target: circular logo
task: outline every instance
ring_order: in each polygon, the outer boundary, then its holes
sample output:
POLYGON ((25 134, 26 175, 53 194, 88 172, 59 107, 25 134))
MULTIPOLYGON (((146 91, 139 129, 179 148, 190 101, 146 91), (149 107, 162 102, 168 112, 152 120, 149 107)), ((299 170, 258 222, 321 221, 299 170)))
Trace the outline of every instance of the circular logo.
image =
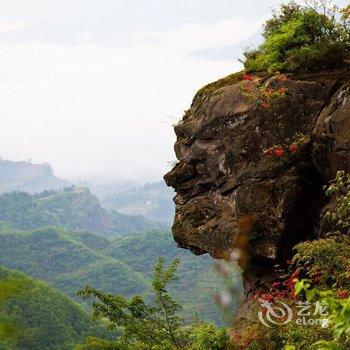
POLYGON ((283 325, 287 324, 292 321, 293 315, 292 309, 286 304, 280 301, 276 301, 277 305, 265 300, 259 299, 260 305, 261 303, 262 310, 258 312, 258 317, 260 322, 266 326, 271 328, 272 325, 283 325))

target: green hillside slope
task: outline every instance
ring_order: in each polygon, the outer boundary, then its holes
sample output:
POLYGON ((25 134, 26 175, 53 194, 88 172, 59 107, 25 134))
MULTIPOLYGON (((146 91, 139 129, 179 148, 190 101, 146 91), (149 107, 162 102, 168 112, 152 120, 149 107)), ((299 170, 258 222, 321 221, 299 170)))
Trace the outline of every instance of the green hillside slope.
MULTIPOLYGON (((171 287, 171 291, 180 303, 183 305, 187 315, 195 315, 208 321, 214 321, 221 324, 222 318, 222 314, 213 299, 213 295, 224 289, 223 282, 215 270, 215 263, 212 258, 207 255, 201 256, 195 256, 189 251, 177 247, 170 232, 165 230, 163 231, 151 231, 134 235, 117 240, 110 249, 109 254, 113 257, 117 258, 130 266, 136 271, 151 279, 154 265, 159 255, 165 257, 167 263, 177 258, 181 258, 181 263, 179 269, 179 279, 178 283, 171 287)), ((241 277, 238 272, 233 276, 236 285, 241 285, 241 277)))
POLYGON ((56 350, 73 349, 76 344, 84 340, 85 336, 93 334, 99 335, 105 333, 101 327, 97 328, 90 318, 81 307, 56 290, 44 283, 33 279, 17 271, 11 270, 0 266, 0 349, 5 350, 32 350, 44 349, 56 350))
POLYGON ((23 271, 33 277, 43 279, 75 300, 80 301, 76 296, 76 291, 87 284, 91 286, 107 292, 122 294, 128 296, 139 293, 148 295, 152 268, 159 255, 164 256, 168 261, 176 257, 180 257, 182 261, 180 268, 180 281, 172 290, 175 295, 185 306, 186 315, 190 317, 195 314, 205 319, 220 322, 220 314, 211 296, 220 289, 222 284, 212 266, 213 262, 208 256, 196 257, 187 251, 178 249, 173 241, 171 234, 167 231, 152 231, 123 238, 113 241, 88 232, 71 231, 55 227, 47 227, 29 231, 15 230, 3 223, 0 227, 0 264, 23 271))
MULTIPOLYGON (((30 231, 15 230, 3 224, 0 228, 0 264, 22 271, 35 278, 42 279, 63 291, 71 297, 75 298, 76 291, 87 284, 115 293, 120 293, 126 295, 143 292, 148 287, 147 282, 141 275, 122 262, 89 248, 80 242, 78 237, 84 236, 84 233, 72 232, 58 227, 46 227, 30 231)), ((94 239, 99 240, 98 235, 94 239)))
POLYGON ((115 212, 107 212, 100 204, 97 198, 86 188, 78 188, 74 186, 57 191, 46 191, 42 193, 33 195, 23 192, 19 192, 5 193, 0 196, 0 220, 10 223, 13 227, 25 230, 32 229, 44 226, 62 226, 69 229, 78 230, 88 230, 106 236, 111 237, 119 235, 125 235, 150 229, 163 227, 162 225, 150 221, 141 216, 131 216, 125 215, 115 212))

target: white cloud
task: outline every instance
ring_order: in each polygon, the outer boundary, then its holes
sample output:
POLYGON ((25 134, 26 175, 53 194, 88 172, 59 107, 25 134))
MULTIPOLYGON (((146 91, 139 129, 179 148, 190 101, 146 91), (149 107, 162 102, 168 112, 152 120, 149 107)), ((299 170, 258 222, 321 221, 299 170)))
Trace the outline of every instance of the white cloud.
POLYGON ((230 21, 221 21, 210 25, 202 23, 196 23, 187 25, 177 30, 160 32, 152 32, 140 33, 137 38, 142 41, 153 42, 173 52, 182 53, 189 53, 193 51, 209 47, 218 49, 226 46, 234 44, 245 39, 260 28, 261 22, 252 23, 245 19, 238 18, 230 21))
POLYGON ((137 36, 137 41, 130 47, 125 48, 97 46, 83 44, 72 47, 55 44, 0 44, 0 116, 1 120, 0 145, 2 156, 13 159, 24 159, 31 158, 35 161, 49 161, 58 174, 67 177, 80 177, 105 176, 143 180, 158 179, 168 167, 167 161, 174 161, 173 148, 174 137, 172 127, 164 122, 169 120, 168 115, 178 119, 189 105, 195 90, 205 84, 239 69, 239 65, 228 61, 208 61, 187 57, 193 51, 207 46, 220 47, 248 37, 257 28, 242 19, 228 22, 219 22, 212 26, 197 24, 162 33, 143 33, 137 36))
POLYGON ((30 23, 24 21, 14 22, 2 20, 0 20, 0 33, 11 32, 17 32, 21 31, 30 25, 30 23))

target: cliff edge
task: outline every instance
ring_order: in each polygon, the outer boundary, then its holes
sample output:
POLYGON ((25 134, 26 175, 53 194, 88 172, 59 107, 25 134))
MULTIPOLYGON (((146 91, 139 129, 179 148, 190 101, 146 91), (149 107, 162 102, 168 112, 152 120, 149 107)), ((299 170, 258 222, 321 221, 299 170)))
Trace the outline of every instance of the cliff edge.
POLYGON ((312 73, 296 73, 271 75, 263 74, 248 75, 240 72, 203 87, 195 96, 192 105, 183 118, 175 127, 177 138, 175 150, 179 163, 164 177, 167 184, 175 189, 176 212, 173 227, 173 235, 179 246, 190 250, 196 254, 210 253, 214 258, 237 258, 243 268, 244 281, 247 297, 268 286, 273 277, 292 255, 292 249, 297 243, 318 237, 320 213, 330 200, 324 196, 323 186, 333 178, 338 170, 350 171, 350 67, 312 73))

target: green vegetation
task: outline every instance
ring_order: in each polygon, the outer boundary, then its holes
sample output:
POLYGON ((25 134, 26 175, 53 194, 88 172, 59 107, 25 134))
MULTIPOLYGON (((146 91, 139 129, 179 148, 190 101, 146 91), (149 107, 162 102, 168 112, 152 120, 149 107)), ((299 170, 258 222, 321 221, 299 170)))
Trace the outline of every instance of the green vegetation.
MULTIPOLYGON (((218 93, 219 90, 224 87, 230 85, 237 83, 241 81, 243 77, 243 73, 239 72, 240 73, 235 73, 230 75, 211 83, 206 85, 199 90, 196 94, 194 98, 194 100, 199 100, 204 99, 214 94, 218 93)), ((185 111, 185 116, 187 117, 191 114, 191 110, 187 110, 189 111, 185 111)))
POLYGON ((76 295, 77 290, 88 284, 95 288, 101 288, 107 292, 129 296, 135 293, 149 295, 152 266, 160 254, 166 257, 167 262, 179 256, 182 260, 180 271, 182 277, 181 284, 173 291, 176 296, 184 305, 184 313, 189 319, 194 313, 205 319, 214 321, 218 323, 222 322, 220 312, 213 300, 213 296, 218 290, 222 284, 212 267, 212 260, 208 257, 195 257, 190 252, 178 249, 175 244, 169 231, 152 231, 123 238, 113 241, 89 232, 68 230, 57 227, 45 227, 30 231, 16 230, 3 223, 0 227, 0 264, 22 271, 35 278, 42 279, 64 292, 68 296, 77 300, 76 295))
MULTIPOLYGON (((116 240, 109 253, 112 257, 120 259, 134 270, 140 273, 148 279, 152 278, 152 269, 155 262, 159 256, 163 256, 167 263, 177 258, 182 259, 179 268, 180 281, 175 286, 170 286, 170 290, 180 302, 184 309, 186 316, 196 314, 201 318, 221 324, 222 320, 222 315, 219 308, 213 302, 213 295, 224 288, 223 281, 213 267, 213 260, 208 256, 195 256, 187 250, 179 249, 173 240, 171 233, 167 231, 151 231, 146 233, 142 233, 116 240)), ((241 285, 241 277, 239 271, 231 276, 237 285, 241 285)))
POLYGON ((348 20, 344 16, 341 20, 338 8, 329 9, 327 1, 318 0, 320 1, 313 1, 314 6, 310 6, 309 2, 303 6, 293 2, 281 6, 279 11, 274 13, 272 19, 268 20, 264 27, 264 41, 258 49, 245 52, 245 68, 248 72, 269 71, 313 71, 323 69, 339 67, 343 65, 343 60, 349 55, 350 45, 350 28, 348 20))
POLYGON ((92 321, 87 313, 77 304, 56 290, 44 283, 33 279, 19 272, 7 269, 0 265, 0 349, 5 350, 15 350, 44 349, 61 350, 65 349, 70 350, 76 345, 84 340, 87 335, 104 336, 108 336, 108 332, 103 329, 101 325, 92 321))
POLYGON ((198 324, 193 326, 186 326, 180 314, 181 307, 167 290, 169 284, 176 282, 178 278, 177 273, 179 260, 175 259, 166 269, 163 258, 159 258, 154 268, 154 277, 152 281, 152 287, 153 297, 150 305, 140 296, 136 295, 129 299, 119 295, 104 294, 103 292, 87 287, 79 293, 85 298, 92 298, 96 300, 93 305, 93 318, 108 320, 110 329, 122 328, 124 332, 122 337, 114 341, 108 341, 92 337, 88 338, 88 346, 98 349, 145 350, 149 349, 162 350, 188 349, 197 350, 220 350, 225 348, 228 342, 228 337, 224 329, 217 330, 211 325, 198 324))
POLYGON ((322 232, 321 232, 323 236, 333 236, 348 235, 350 231, 350 175, 345 173, 344 171, 339 171, 336 176, 335 180, 331 184, 326 190, 326 194, 330 197, 335 197, 334 201, 330 210, 326 212, 321 223, 322 232))
POLYGON ((350 241, 349 237, 350 227, 350 175, 341 170, 328 187, 325 187, 326 194, 331 198, 331 203, 329 207, 323 214, 321 221, 321 227, 320 234, 322 238, 311 242, 304 242, 296 246, 297 253, 294 258, 294 262, 296 267, 305 271, 307 277, 317 281, 320 285, 336 288, 350 288, 350 284, 349 280, 350 274, 349 270, 350 256, 350 241))
POLYGON ((350 300, 349 295, 350 285, 349 281, 350 273, 349 269, 350 257, 349 223, 350 205, 349 197, 350 191, 350 176, 341 170, 325 190, 327 195, 331 197, 331 203, 328 209, 322 214, 320 235, 324 238, 302 243, 296 246, 296 254, 293 259, 292 267, 301 280, 296 283, 295 292, 301 301, 308 302, 318 302, 327 305, 327 315, 323 317, 331 327, 322 329, 318 326, 309 327, 293 325, 282 330, 275 330, 270 337, 279 344, 288 345, 291 350, 301 349, 312 350, 344 350, 350 347, 349 337, 350 331, 350 300))
POLYGON ((296 283, 296 291, 298 295, 303 295, 307 302, 315 301, 327 305, 327 310, 328 314, 325 318, 329 323, 333 338, 332 340, 319 338, 314 344, 314 348, 320 350, 344 350, 350 348, 350 342, 349 338, 350 332, 350 299, 347 291, 343 291, 338 294, 331 290, 321 290, 317 288, 312 288, 309 280, 301 280, 296 283))
POLYGON ((77 188, 73 186, 57 191, 46 191, 40 194, 31 195, 24 192, 19 192, 5 193, 0 196, 0 221, 5 221, 15 228, 27 230, 45 226, 60 226, 74 230, 87 230, 108 237, 112 237, 129 234, 156 228, 162 228, 163 226, 148 220, 141 216, 131 216, 125 215, 115 212, 107 212, 100 204, 96 196, 92 195, 87 188, 77 188))
POLYGON ((308 277, 315 279, 319 283, 325 286, 337 288, 350 287, 349 275, 350 251, 350 238, 346 236, 341 238, 329 238, 321 239, 309 242, 305 242, 300 244, 296 247, 297 253, 294 258, 295 266, 305 271, 308 277))
MULTIPOLYGON (((21 287, 21 278, 16 280, 15 286, 21 289, 19 294, 5 300, 3 291, 0 286, 1 299, 5 301, 7 309, 2 309, 0 319, 1 349, 71 349, 87 335, 94 336, 103 336, 107 343, 109 334, 97 328, 93 328, 84 311, 91 305, 76 295, 77 290, 88 284, 95 290, 100 289, 112 294, 122 295, 125 300, 138 293, 147 303, 152 301, 152 268, 159 255, 164 255, 166 264, 179 257, 183 262, 179 268, 180 272, 183 276, 180 283, 172 284, 170 288, 171 293, 183 303, 183 308, 178 311, 180 319, 189 324, 196 318, 219 324, 223 322, 221 313, 214 300, 213 296, 223 287, 223 283, 212 267, 212 260, 208 257, 195 257, 190 252, 178 249, 169 231, 165 230, 143 230, 155 226, 144 218, 139 223, 136 217, 131 217, 114 212, 110 213, 103 209, 96 198, 86 189, 72 187, 57 191, 49 191, 39 194, 32 195, 22 192, 5 193, 0 196, 0 264, 21 271, 34 278, 43 280, 64 293, 66 296, 40 282, 34 281, 27 277, 22 278, 33 282, 39 295, 35 294, 35 301, 26 293, 27 287, 21 287), (73 314, 78 309, 82 316, 74 315, 77 319, 76 323, 66 315, 66 308, 60 300, 68 301, 73 314), (52 318, 54 325, 42 315, 46 308, 48 318, 53 311, 57 315, 52 318), (77 335, 70 328, 78 327, 77 335), (79 306, 67 297, 79 301, 79 306), (63 316, 56 310, 56 306, 62 310, 63 316), (14 329, 13 324, 24 325, 14 329), (50 341, 44 343, 45 337, 50 337, 50 341), (88 322, 86 328, 78 332, 88 322), (34 308, 39 302, 41 307, 34 308), (133 233, 138 229, 141 233, 133 233), (15 310, 23 310, 23 314, 15 310)), ((214 326, 198 324, 191 335, 191 342, 201 344, 203 350, 207 342, 218 341, 222 334, 216 332, 214 326)))
POLYGON ((96 250, 91 249, 79 242, 79 237, 84 237, 84 232, 74 232, 55 227, 45 227, 30 231, 16 231, 7 226, 0 228, 0 264, 23 271, 33 277, 45 280, 71 297, 75 296, 75 291, 88 283, 105 288, 111 292, 128 295, 136 291, 141 292, 147 288, 147 282, 142 276, 120 261, 103 254, 96 250))

